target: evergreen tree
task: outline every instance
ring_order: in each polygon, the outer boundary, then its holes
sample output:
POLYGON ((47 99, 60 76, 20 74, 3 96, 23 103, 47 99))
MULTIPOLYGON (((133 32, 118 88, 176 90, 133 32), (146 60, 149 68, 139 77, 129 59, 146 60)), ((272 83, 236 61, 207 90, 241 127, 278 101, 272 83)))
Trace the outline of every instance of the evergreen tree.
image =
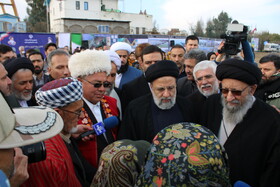
POLYGON ((227 13, 222 11, 218 16, 218 18, 214 18, 213 20, 214 28, 214 37, 219 38, 220 38, 220 35, 226 33, 227 29, 227 26, 230 22, 231 24, 232 19, 229 17, 227 13))
POLYGON ((202 30, 204 30, 203 26, 203 22, 204 21, 201 20, 197 21, 197 22, 195 30, 194 35, 202 37, 204 36, 204 31, 202 30))
POLYGON ((212 20, 209 19, 207 22, 206 27, 206 32, 205 33, 206 37, 213 38, 215 37, 214 29, 214 25, 212 20))
POLYGON ((26 20, 25 20, 27 24, 27 31, 30 32, 47 32, 47 21, 46 23, 47 17, 46 12, 46 8, 44 5, 44 0, 26 0, 27 4, 28 4, 27 11, 28 16, 26 20))

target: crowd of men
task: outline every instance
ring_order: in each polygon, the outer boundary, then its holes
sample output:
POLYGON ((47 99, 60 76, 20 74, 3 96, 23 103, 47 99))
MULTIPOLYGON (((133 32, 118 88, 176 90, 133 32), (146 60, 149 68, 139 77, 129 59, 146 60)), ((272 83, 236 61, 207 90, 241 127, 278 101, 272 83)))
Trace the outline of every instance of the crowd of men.
MULTIPOLYGON (((46 160, 27 165, 27 159, 20 150, 15 148, 17 154, 7 157, 0 157, 0 168, 8 177, 12 186, 90 186, 100 163, 99 161, 104 148, 118 140, 127 139, 136 141, 143 140, 152 143, 156 135, 163 129, 170 125, 185 122, 198 123, 211 130, 218 138, 220 144, 225 148, 229 162, 229 177, 232 185, 237 181, 242 181, 252 186, 280 186, 280 75, 280 56, 276 54, 269 54, 261 58, 258 63, 251 59, 252 51, 246 50, 244 60, 238 57, 221 60, 221 54, 215 54, 219 60, 208 60, 205 52, 199 49, 199 38, 193 35, 186 37, 185 46, 177 45, 172 46, 168 57, 159 47, 147 43, 137 46, 134 53, 136 60, 133 64, 129 63, 129 57, 133 50, 131 46, 124 42, 117 42, 112 45, 109 50, 86 50, 70 55, 68 49, 58 49, 55 43, 50 43, 45 46, 45 55, 33 49, 16 55, 10 46, 0 44, 0 91, 11 108, 24 109, 33 106, 39 106, 49 108, 63 120, 58 131, 51 136, 45 136, 46 160), (108 128, 101 122, 117 115, 119 122, 118 126, 108 128), (13 163, 12 171, 7 172, 6 167, 9 161, 13 163), (81 136, 90 131, 94 133, 81 136), (19 162, 19 156, 23 161, 19 162)), ((9 146, 1 148, 5 137, 0 140, 0 156, 3 152, 19 146, 9 146)), ((5 125, 1 118, 1 132, 5 125)))

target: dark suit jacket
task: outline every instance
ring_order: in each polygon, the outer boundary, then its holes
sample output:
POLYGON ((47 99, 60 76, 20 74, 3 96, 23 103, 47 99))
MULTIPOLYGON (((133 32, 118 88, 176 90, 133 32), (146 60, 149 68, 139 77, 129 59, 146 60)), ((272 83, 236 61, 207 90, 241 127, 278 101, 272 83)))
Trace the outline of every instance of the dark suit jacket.
POLYGON ((70 138, 71 142, 70 144, 69 144, 65 142, 67 148, 71 156, 75 171, 76 175, 83 187, 91 186, 90 185, 94 176, 96 172, 96 169, 85 159, 81 153, 78 148, 78 146, 74 138, 70 138))
MULTIPOLYGON (((146 95, 138 98, 131 102, 128 106, 120 129, 118 138, 121 139, 141 140, 145 140, 151 142, 156 134, 154 131, 154 125, 152 113, 152 109, 151 105, 153 101, 151 93, 146 95)), ((178 105, 184 120, 184 122, 193 122, 192 116, 194 115, 191 109, 191 104, 184 98, 177 96, 176 101, 178 105)))
POLYGON ((188 100, 192 103, 192 105, 195 115, 194 117, 196 122, 198 122, 200 118, 201 112, 202 114, 203 105, 205 104, 207 97, 206 97, 197 90, 198 91, 196 91, 185 98, 188 100))
POLYGON ((146 80, 143 73, 143 75, 142 75, 134 80, 124 85, 122 89, 121 99, 122 103, 122 109, 123 113, 124 113, 127 106, 131 101, 135 99, 145 95, 149 93, 151 93, 150 88, 147 81, 146 80))
POLYGON ((190 81, 186 78, 188 77, 184 77, 179 79, 178 78, 177 85, 177 94, 184 97, 189 95, 193 93, 197 90, 198 90, 197 87, 196 83, 194 81, 190 81))
MULTIPOLYGON (((16 95, 12 94, 10 95, 5 97, 5 99, 10 107, 13 108, 21 107, 21 104, 20 106, 18 99, 14 96, 16 95)), ((32 96, 32 97, 28 102, 27 100, 27 105, 30 106, 38 106, 37 102, 36 101, 34 96, 32 96)))
MULTIPOLYGON (((280 154, 280 120, 278 112, 273 108, 257 98, 252 107, 248 111, 241 122, 237 124, 225 143, 224 146, 229 158, 230 172, 230 177, 232 184, 238 180, 244 181, 251 186, 257 187, 260 186, 280 186, 280 154)), ((218 136, 222 118, 222 108, 221 99, 219 93, 211 96, 207 98, 203 113, 202 124, 212 130, 214 134, 218 136)))

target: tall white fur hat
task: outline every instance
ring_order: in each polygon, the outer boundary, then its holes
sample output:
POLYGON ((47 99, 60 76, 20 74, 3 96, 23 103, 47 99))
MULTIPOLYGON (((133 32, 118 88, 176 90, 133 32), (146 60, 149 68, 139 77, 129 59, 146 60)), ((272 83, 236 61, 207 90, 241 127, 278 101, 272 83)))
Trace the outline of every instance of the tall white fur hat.
POLYGON ((114 51, 115 52, 119 50, 126 50, 128 53, 129 55, 132 51, 132 48, 128 43, 124 42, 117 42, 113 44, 110 48, 110 50, 114 51))
POLYGON ((70 57, 68 64, 71 75, 74 79, 80 76, 85 76, 100 72, 106 72, 108 76, 111 70, 111 63, 110 58, 104 51, 90 50, 86 50, 79 53, 76 53, 70 57))

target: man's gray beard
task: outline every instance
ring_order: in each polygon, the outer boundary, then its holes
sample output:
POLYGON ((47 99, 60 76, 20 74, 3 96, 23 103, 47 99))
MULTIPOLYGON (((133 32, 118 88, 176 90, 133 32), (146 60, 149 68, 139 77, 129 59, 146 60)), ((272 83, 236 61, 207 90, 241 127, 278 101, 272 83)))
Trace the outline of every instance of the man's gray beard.
POLYGON ((251 95, 247 95, 245 99, 243 104, 236 106, 230 106, 226 104, 226 99, 225 99, 222 94, 221 97, 223 108, 223 119, 225 123, 230 123, 237 124, 241 122, 249 109, 251 108, 254 102, 254 97, 251 95))
POLYGON ((210 92, 203 92, 201 88, 199 86, 198 88, 199 92, 205 96, 206 97, 210 96, 216 93, 218 93, 219 86, 219 82, 217 80, 216 82, 215 80, 214 85, 210 85, 212 86, 212 91, 210 92))
POLYGON ((77 125, 76 127, 71 128, 71 131, 70 129, 69 134, 73 134, 77 133, 78 129, 77 125))
POLYGON ((18 90, 12 89, 13 92, 15 96, 18 100, 29 101, 32 97, 32 92, 30 92, 28 96, 23 95, 22 93, 17 91, 18 90))
POLYGON ((172 97, 165 98, 167 97, 159 98, 158 98, 154 95, 153 91, 152 94, 154 102, 158 108, 163 109, 161 110, 166 110, 171 108, 175 105, 176 101, 176 92, 175 95, 172 97), (171 101, 167 103, 162 103, 163 98, 164 99, 170 99, 171 101))

